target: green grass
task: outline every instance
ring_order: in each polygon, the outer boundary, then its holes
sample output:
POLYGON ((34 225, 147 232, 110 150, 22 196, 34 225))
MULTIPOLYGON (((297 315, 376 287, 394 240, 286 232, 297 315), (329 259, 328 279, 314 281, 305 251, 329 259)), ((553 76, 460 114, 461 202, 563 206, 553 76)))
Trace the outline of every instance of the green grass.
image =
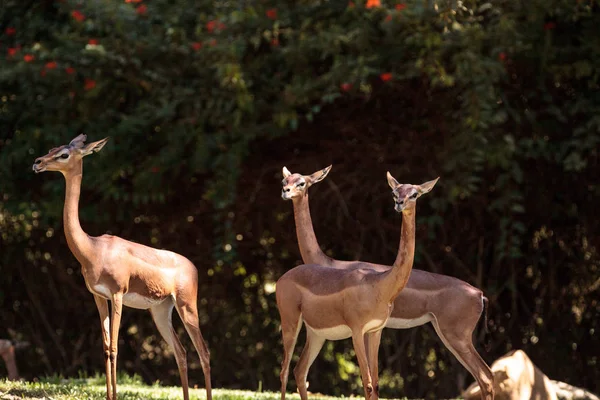
MULTIPOLYGON (((34 400, 106 400, 106 389, 103 375, 91 378, 73 379, 64 379, 60 377, 49 377, 36 382, 13 381, 0 380, 0 399, 13 400, 21 399, 34 400)), ((183 398, 181 387, 167 387, 156 385, 151 386, 143 384, 139 378, 123 376, 118 378, 118 400, 179 400, 183 398)), ((213 400, 279 400, 279 393, 269 392, 256 392, 240 390, 213 389, 213 400)), ((190 389, 190 400, 201 400, 206 399, 206 393, 204 389, 190 389)), ((313 394, 309 394, 310 400, 336 400, 341 398, 313 394)), ((285 399, 299 400, 298 394, 288 394, 285 399)))

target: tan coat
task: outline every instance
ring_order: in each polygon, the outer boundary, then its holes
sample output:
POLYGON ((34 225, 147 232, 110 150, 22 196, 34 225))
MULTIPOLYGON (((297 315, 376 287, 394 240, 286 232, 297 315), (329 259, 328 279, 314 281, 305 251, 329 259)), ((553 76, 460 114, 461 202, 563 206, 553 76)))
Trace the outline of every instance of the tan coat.
MULTIPOLYGON (((508 353, 494 362, 490 367, 494 376, 495 400, 557 400, 557 396, 553 385, 549 378, 534 364, 524 351, 520 350, 516 350, 508 353)), ((479 386, 474 382, 463 394, 465 400, 474 400, 479 399, 479 386)))
POLYGON ((0 339, 0 355, 3 359, 6 365, 9 380, 18 380, 19 376, 14 353, 14 347, 10 341, 4 339, 0 339))

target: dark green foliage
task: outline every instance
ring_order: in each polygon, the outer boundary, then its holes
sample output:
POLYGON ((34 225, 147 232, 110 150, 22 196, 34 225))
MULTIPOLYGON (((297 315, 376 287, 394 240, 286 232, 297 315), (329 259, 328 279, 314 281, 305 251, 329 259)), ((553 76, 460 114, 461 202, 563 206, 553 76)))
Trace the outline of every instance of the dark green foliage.
MULTIPOLYGON (((484 290, 490 301, 491 352, 481 352, 488 364, 511 348, 523 348, 549 377, 598 391, 599 225, 595 212, 600 196, 598 156, 600 137, 600 17, 596 2, 556 0, 465 2, 408 1, 367 9, 362 2, 321 2, 97 1, 5 1, 0 9, 0 264, 0 336, 9 329, 32 344, 19 363, 25 377, 59 373, 71 376, 103 369, 98 314, 64 238, 61 219, 64 194, 63 178, 56 173, 32 174, 32 160, 84 131, 90 141, 112 136, 102 153, 86 158, 80 212, 83 229, 93 236, 109 231, 126 239, 179 252, 192 260, 200 270, 201 324, 211 349, 214 387, 277 389, 281 347, 272 285, 283 272, 300 263, 291 205, 279 197, 281 169, 285 164, 293 172, 310 173, 331 163, 335 166, 325 181, 311 189, 311 207, 317 236, 325 249, 336 258, 391 263, 397 249, 400 219, 394 212, 384 173, 389 169, 399 180, 417 184, 441 175, 440 183, 419 205, 416 268, 457 276, 484 290)), ((382 396, 443 398, 458 394, 457 382, 472 380, 441 343, 430 326, 404 331, 385 331, 381 353, 382 396)), ((140 373, 147 381, 179 382, 177 371, 147 313, 129 310, 124 313, 119 360, 124 371, 140 373)), ((350 341, 327 344, 308 376, 312 391, 333 394, 361 393, 350 341)), ((202 383, 198 359, 189 351, 191 383, 202 383)), ((481 349, 483 330, 475 336, 481 349)))

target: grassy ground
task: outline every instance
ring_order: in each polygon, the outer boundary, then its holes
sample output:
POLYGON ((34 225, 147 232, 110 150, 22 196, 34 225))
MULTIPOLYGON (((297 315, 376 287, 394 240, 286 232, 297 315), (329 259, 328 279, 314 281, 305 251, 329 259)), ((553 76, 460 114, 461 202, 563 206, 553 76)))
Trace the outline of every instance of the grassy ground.
MULTIPOLYGON (((99 376, 94 378, 72 379, 67 380, 57 377, 44 379, 38 382, 13 382, 5 380, 0 380, 0 399, 11 400, 23 399, 32 400, 106 400, 106 390, 104 376, 99 376)), ((119 400, 179 400, 183 398, 181 387, 149 386, 141 383, 139 379, 123 377, 118 380, 118 390, 119 400)), ((237 390, 213 389, 213 400, 279 400, 279 393, 267 392, 257 392, 237 390)), ((190 400, 206 399, 206 393, 204 389, 190 389, 190 400)), ((340 398, 311 394, 309 400, 337 400, 340 398)), ((299 400, 299 396, 295 394, 288 394, 287 398, 291 400, 299 400)))

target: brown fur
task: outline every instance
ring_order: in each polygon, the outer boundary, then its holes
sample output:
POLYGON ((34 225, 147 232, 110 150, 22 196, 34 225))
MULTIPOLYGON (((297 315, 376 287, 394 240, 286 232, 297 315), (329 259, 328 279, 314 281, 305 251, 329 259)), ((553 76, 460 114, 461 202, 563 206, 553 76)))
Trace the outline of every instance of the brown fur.
POLYGON ((86 135, 79 135, 69 145, 54 148, 47 155, 37 159, 33 167, 35 172, 58 171, 64 175, 66 182, 66 193, 63 218, 68 246, 80 263, 86 285, 93 295, 100 315, 105 356, 107 399, 117 399, 116 369, 118 348, 118 335, 123 305, 149 310, 160 333, 174 351, 181 379, 184 399, 189 400, 186 353, 172 326, 171 313, 175 307, 199 355, 205 378, 207 400, 211 400, 210 355, 199 328, 197 305, 198 274, 194 265, 187 258, 172 252, 155 249, 111 235, 96 237, 87 236, 79 224, 78 206, 82 176, 82 157, 102 149, 108 138, 84 146, 86 135), (111 300, 111 315, 109 320, 108 300, 111 300), (68 158, 60 158, 64 154, 68 154, 68 158))
MULTIPOLYGON (((380 271, 370 268, 367 263, 355 263, 354 268, 341 269, 315 264, 305 264, 289 270, 278 280, 276 288, 277 303, 280 314, 284 348, 284 356, 281 373, 281 400, 285 398, 290 361, 302 320, 307 328, 307 341, 294 372, 301 399, 307 400, 307 389, 306 376, 311 365, 326 339, 335 340, 351 337, 357 357, 367 400, 378 398, 377 373, 377 355, 382 330, 392 311, 394 299, 407 283, 414 259, 416 202, 413 193, 423 194, 432 189, 435 180, 422 186, 397 185, 395 195, 397 199, 396 211, 402 212, 401 250, 393 267, 380 271)), ((323 178, 329 170, 325 169, 308 177, 303 177, 295 182, 288 182, 289 174, 285 178, 282 196, 286 198, 288 193, 294 194, 291 187, 305 187, 323 178)))
POLYGON ((3 359, 5 363, 8 374, 8 380, 18 380, 20 379, 16 362, 15 355, 15 350, 13 344, 8 340, 0 339, 0 355, 3 359))
MULTIPOLYGON (((483 304, 486 299, 481 291, 465 282, 452 277, 413 269, 406 285, 395 299, 393 310, 386 327, 394 327, 395 320, 406 321, 399 329, 422 325, 428 322, 432 323, 438 335, 459 361, 473 376, 483 389, 481 396, 481 400, 493 400, 492 372, 475 349, 472 340, 473 333, 483 310, 483 304)), ((330 170, 330 166, 310 175, 293 174, 284 167, 282 197, 292 200, 299 247, 303 261, 341 269, 368 268, 381 272, 389 270, 390 266, 357 261, 345 261, 332 259, 323 253, 316 239, 310 213, 308 188, 326 177, 330 170), (301 181, 306 184, 299 187, 301 181)), ((393 190, 397 188, 398 183, 388 178, 389 183, 393 190)), ((402 256, 400 249, 397 258, 402 256)), ((377 374, 373 373, 374 378, 377 379, 377 374)))

